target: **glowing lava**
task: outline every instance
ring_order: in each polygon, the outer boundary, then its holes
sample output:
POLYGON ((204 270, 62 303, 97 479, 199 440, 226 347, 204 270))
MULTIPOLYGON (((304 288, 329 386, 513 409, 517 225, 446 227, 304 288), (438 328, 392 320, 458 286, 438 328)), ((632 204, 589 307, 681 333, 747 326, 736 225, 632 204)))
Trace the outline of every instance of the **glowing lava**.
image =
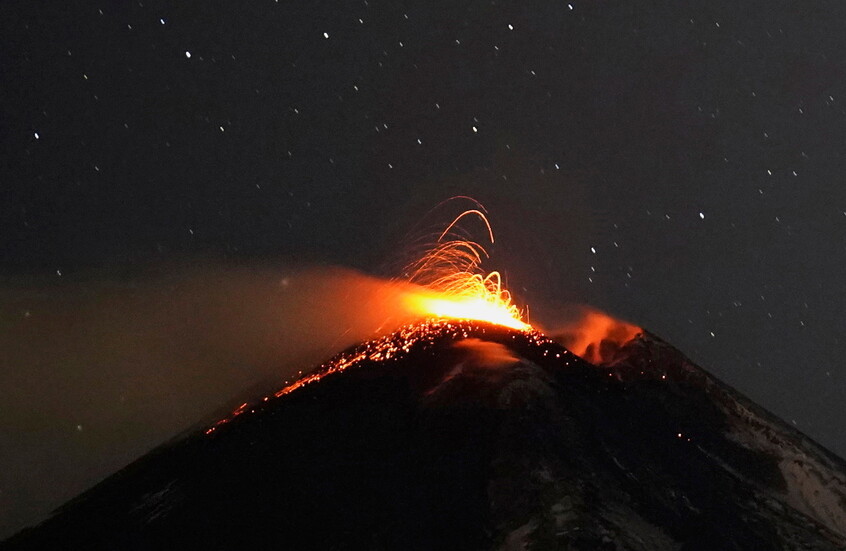
MULTIPOLYGON (((263 409, 264 404, 276 398, 280 398, 302 388, 319 382, 328 376, 334 375, 368 362, 387 362, 404 358, 415 348, 426 349, 445 339, 458 342, 465 342, 471 334, 483 337, 488 331, 494 331, 498 329, 471 321, 454 321, 443 319, 427 319, 414 324, 404 326, 392 333, 364 343, 340 353, 310 373, 302 376, 282 388, 274 394, 263 397, 261 401, 253 404, 243 403, 228 416, 221 419, 205 430, 205 435, 210 435, 224 425, 245 414, 254 414, 263 409)), ((493 343, 486 349, 480 349, 476 342, 460 345, 466 348, 476 348, 476 355, 493 367, 510 360, 517 361, 516 357, 509 356, 506 347, 493 343)), ((529 345, 543 348, 543 356, 550 354, 549 349, 559 346, 537 330, 523 330, 518 334, 521 341, 529 345)), ((565 358, 561 361, 569 361, 570 352, 561 348, 555 355, 556 359, 565 358)), ((474 341, 483 342, 477 337, 474 341)))
MULTIPOLYGON (((532 327, 521 320, 519 314, 515 314, 499 300, 491 300, 487 297, 466 296, 461 297, 440 298, 436 297, 413 297, 417 307, 438 318, 449 318, 480 321, 484 321, 518 330, 528 330, 532 327)), ((509 308, 515 308, 512 304, 509 308)))
POLYGON ((212 434, 222 425, 244 414, 257 413, 265 403, 363 363, 392 361, 407 356, 414 347, 426 348, 445 338, 461 342, 458 346, 474 351, 484 366, 503 367, 519 360, 508 347, 471 337, 471 332, 483 336, 489 329, 484 324, 504 327, 519 331, 510 337, 543 348, 542 357, 553 357, 567 367, 575 355, 597 363, 602 360, 602 353, 609 343, 619 346, 641 332, 639 328, 597 312, 590 312, 578 323, 564 329, 560 337, 573 352, 563 347, 524 321, 522 312, 513 302, 510 294, 503 286, 499 272, 484 273, 481 264, 489 256, 484 247, 474 241, 457 234, 458 222, 467 217, 477 217, 485 226, 490 242, 494 243, 494 237, 483 207, 474 201, 478 208, 465 211, 453 220, 421 257, 405 269, 407 281, 402 284, 399 296, 407 312, 418 319, 388 335, 381 336, 343 352, 310 373, 302 376, 252 406, 246 403, 206 430, 206 434, 212 434))
POLYGON ((495 271, 484 275, 481 267, 482 261, 488 257, 487 251, 477 242, 461 238, 451 231, 464 216, 476 216, 484 223, 491 243, 494 242, 493 232, 483 209, 481 208, 464 211, 440 234, 434 246, 407 269, 410 281, 425 288, 421 293, 409 296, 407 300, 410 307, 425 317, 446 318, 482 321, 523 331, 531 330, 532 326, 525 322, 519 308, 513 304, 510 293, 503 287, 500 274, 495 271))
POLYGON ((594 364, 599 364, 612 360, 616 350, 643 332, 641 328, 594 309, 584 308, 579 318, 571 322, 563 328, 552 333, 552 337, 580 357, 594 364))

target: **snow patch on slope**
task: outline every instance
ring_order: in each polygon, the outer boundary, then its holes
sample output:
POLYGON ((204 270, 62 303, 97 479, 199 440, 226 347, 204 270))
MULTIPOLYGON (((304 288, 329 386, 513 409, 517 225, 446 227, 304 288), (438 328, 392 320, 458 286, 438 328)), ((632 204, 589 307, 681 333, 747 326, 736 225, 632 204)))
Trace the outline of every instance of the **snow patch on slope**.
POLYGON ((841 536, 846 537, 846 481, 841 468, 826 456, 826 452, 800 433, 790 433, 735 401, 734 408, 722 406, 729 419, 734 420, 726 434, 729 439, 748 449, 766 454, 777 459, 779 468, 786 484, 783 496, 788 505, 822 524, 841 536))

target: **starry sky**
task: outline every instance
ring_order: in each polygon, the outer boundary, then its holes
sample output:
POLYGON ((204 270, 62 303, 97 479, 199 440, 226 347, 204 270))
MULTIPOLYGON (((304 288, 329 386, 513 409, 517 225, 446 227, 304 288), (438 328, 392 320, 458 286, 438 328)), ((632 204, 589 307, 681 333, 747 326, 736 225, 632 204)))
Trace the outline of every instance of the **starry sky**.
MULTIPOLYGON (((0 4, 0 260, 5 328, 37 314, 25 301, 64 311, 63 289, 133 281, 140 274, 201 262, 240 267, 280 262, 341 266, 388 277, 404 235, 436 205, 451 196, 470 195, 486 205, 497 236, 492 260, 534 319, 554 325, 558 310, 575 303, 595 306, 656 332, 707 369, 840 455, 846 455, 846 366, 846 291, 846 5, 838 1, 551 1, 417 2, 371 0, 300 2, 287 0, 100 3, 6 0, 0 4)), ((22 508, 27 491, 0 488, 0 503, 22 508)), ((34 461, 5 447, 0 463, 25 469, 34 461)), ((31 426, 4 426, 2 437, 16 443, 31 426)), ((35 366, 6 362, 0 368, 24 378, 35 366)), ((45 493, 17 522, 51 501, 45 493)), ((82 431, 69 419, 67 439, 82 431)), ((38 346, 49 343, 51 333, 43 328, 38 346)), ((89 456, 109 453, 86 444, 89 456)), ((17 403, 38 399, 19 392, 17 403)))

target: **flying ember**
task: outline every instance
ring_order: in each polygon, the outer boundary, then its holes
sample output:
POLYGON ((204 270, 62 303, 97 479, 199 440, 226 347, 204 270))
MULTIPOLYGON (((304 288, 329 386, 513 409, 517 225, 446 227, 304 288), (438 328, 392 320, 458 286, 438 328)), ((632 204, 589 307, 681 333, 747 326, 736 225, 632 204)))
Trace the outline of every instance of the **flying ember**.
MULTIPOLYGON (((398 297, 404 308, 416 321, 406 320, 400 328, 340 353, 317 369, 290 382, 276 392, 263 398, 262 403, 282 396, 363 363, 391 361, 406 355, 415 347, 425 347, 442 339, 466 341, 462 346, 475 352, 489 365, 505 365, 518 360, 506 348, 469 337, 472 332, 484 334, 494 325, 518 331, 521 338, 537 346, 562 346, 558 343, 565 340, 574 352, 562 347, 555 355, 566 367, 574 354, 594 362, 600 362, 608 348, 617 348, 643 330, 596 311, 587 311, 578 320, 561 330, 557 339, 551 339, 525 321, 522 311, 513 303, 510 293, 503 287, 501 275, 496 271, 485 273, 481 264, 489 257, 486 249, 477 242, 460 233, 459 223, 466 217, 475 218, 483 224, 490 242, 494 243, 494 236, 484 208, 474 200, 477 207, 460 213, 431 244, 426 244, 424 254, 405 269, 405 282, 393 288, 401 289, 398 297)), ((263 407, 260 403, 252 404, 244 403, 230 414, 207 429, 205 434, 212 434, 222 425, 246 413, 254 413, 263 407)), ((544 357, 551 352, 544 347, 544 357)))
POLYGON ((476 217, 484 223, 490 242, 494 242, 493 232, 485 213, 480 204, 478 209, 466 210, 453 220, 439 236, 433 246, 418 260, 408 268, 409 280, 425 288, 421 293, 409 296, 408 301, 411 308, 428 317, 461 319, 487 322, 523 331, 532 330, 532 326, 525 322, 521 311, 512 301, 511 295, 503 286, 499 272, 484 273, 480 264, 489 256, 484 247, 474 241, 462 238, 453 231, 457 224, 465 217, 476 217))

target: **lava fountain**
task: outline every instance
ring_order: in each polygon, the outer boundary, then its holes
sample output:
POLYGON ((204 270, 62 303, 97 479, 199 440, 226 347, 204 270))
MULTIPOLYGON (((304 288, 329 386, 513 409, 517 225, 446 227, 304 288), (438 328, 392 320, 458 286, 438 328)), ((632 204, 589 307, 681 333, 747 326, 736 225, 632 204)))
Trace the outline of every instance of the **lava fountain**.
MULTIPOLYGON (((342 352, 310 373, 302 375, 273 394, 261 398, 264 403, 319 381, 327 376, 339 373, 364 362, 385 362, 404 356, 413 348, 445 337, 459 341, 467 340, 469 329, 484 332, 484 325, 500 326, 519 332, 523 338, 539 346, 560 344, 529 324, 503 284, 499 271, 485 272, 481 264, 489 257, 486 249, 477 242, 461 235, 459 223, 466 218, 475 218, 483 224, 490 242, 494 244, 494 235, 484 207, 474 200, 476 208, 463 211, 443 230, 418 259, 406 267, 404 281, 394 280, 394 290, 398 290, 405 318, 409 313, 415 322, 404 325, 392 333, 378 337, 342 352)), ((600 361, 602 345, 608 342, 609 335, 624 340, 632 338, 640 329, 625 323, 624 334, 609 330, 615 328, 613 317, 585 316, 578 328, 566 328, 562 337, 573 341, 574 349, 565 351, 567 355, 574 353, 590 361, 600 361)), ((517 359, 495 347, 479 348, 478 343, 469 342, 461 346, 472 348, 491 365, 507 365, 517 359)), ((243 403, 231 414, 206 430, 206 434, 212 434, 220 426, 245 413, 253 413, 262 407, 261 402, 256 404, 243 403)))
POLYGON ((504 288, 501 275, 496 271, 484 274, 481 264, 488 256, 486 249, 477 242, 462 238, 453 230, 464 217, 477 217, 485 226, 490 242, 494 242, 493 232, 483 208, 479 205, 477 209, 466 210, 453 220, 438 237, 434 245, 418 260, 410 265, 406 271, 411 282, 422 287, 421 291, 407 297, 408 306, 425 317, 458 319, 487 322, 523 331, 532 330, 531 325, 526 322, 520 309, 514 304, 510 293, 504 288))

